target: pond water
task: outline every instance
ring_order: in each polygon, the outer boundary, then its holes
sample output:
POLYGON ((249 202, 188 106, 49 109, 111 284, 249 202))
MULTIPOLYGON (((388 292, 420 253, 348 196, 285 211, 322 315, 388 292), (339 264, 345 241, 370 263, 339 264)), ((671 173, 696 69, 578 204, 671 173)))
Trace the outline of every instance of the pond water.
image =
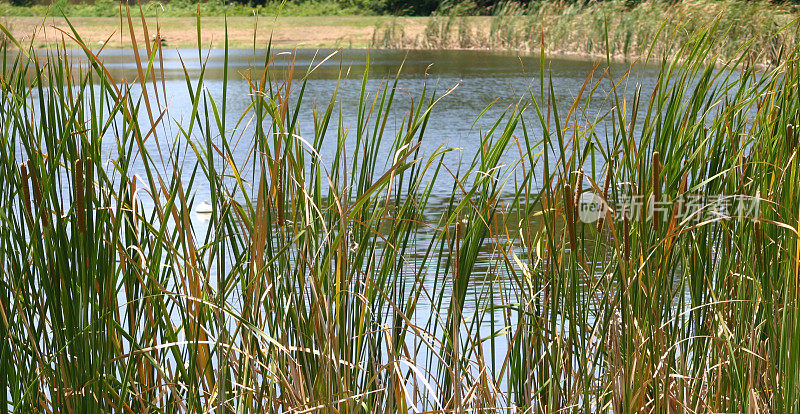
MULTIPOLYGON (((430 155, 441 146, 461 149, 449 154, 445 161, 454 172, 460 164, 470 162, 479 149, 482 135, 500 118, 517 104, 535 98, 542 105, 540 56, 523 56, 513 53, 470 50, 447 51, 341 50, 314 70, 308 79, 298 122, 300 135, 313 134, 313 107, 327 105, 338 82, 337 110, 341 110, 344 128, 354 128, 364 72, 369 64, 367 88, 368 102, 400 72, 397 92, 387 127, 382 154, 389 163, 394 154, 389 153, 389 144, 412 104, 416 105, 422 89, 444 96, 434 107, 421 146, 422 154, 430 155)), ((615 80, 621 79, 631 66, 625 63, 613 64, 610 68, 602 61, 567 59, 546 59, 545 64, 545 99, 549 95, 547 81, 552 79, 554 100, 564 118, 589 77, 589 84, 581 102, 584 109, 577 115, 582 126, 594 122, 598 137, 603 137, 612 128, 609 112, 613 105, 609 78, 601 79, 590 103, 585 103, 588 92, 608 68, 615 80)), ((158 84, 159 91, 166 90, 167 98, 159 103, 168 107, 168 118, 184 125, 193 107, 186 85, 184 67, 193 81, 199 77, 201 65, 205 65, 203 86, 221 104, 225 50, 205 50, 201 55, 195 50, 165 50, 163 54, 164 85, 158 84)), ((229 50, 228 66, 227 125, 235 126, 251 102, 250 89, 244 75, 251 71, 262 71, 265 58, 265 51, 229 50)), ((274 51, 271 66, 275 79, 280 80, 293 61, 295 78, 299 79, 309 67, 315 67, 335 50, 274 51)), ((137 68, 132 50, 103 50, 99 57, 118 82, 136 80, 137 68)), ((631 99, 637 85, 641 86, 644 103, 657 80, 658 67, 637 65, 616 90, 631 99)), ((542 139, 542 128, 535 109, 529 107, 523 116, 532 143, 542 139)), ((173 141, 180 134, 173 122, 164 122, 160 141, 173 141)), ((324 164, 331 162, 337 142, 329 137, 321 152, 324 164)), ((509 150, 501 162, 507 166, 519 159, 519 154, 509 150)), ((236 146, 244 160, 253 146, 251 141, 236 146)), ((334 115, 328 135, 335 137, 337 119, 334 115)), ((113 156, 115 148, 113 140, 108 141, 109 156, 113 156)), ((440 179, 438 183, 449 192, 451 183, 440 179)), ((185 161, 188 166, 193 163, 193 154, 187 152, 185 161)), ((201 201, 209 198, 201 189, 197 195, 201 201)), ((295 97, 299 82, 295 81, 295 97)))

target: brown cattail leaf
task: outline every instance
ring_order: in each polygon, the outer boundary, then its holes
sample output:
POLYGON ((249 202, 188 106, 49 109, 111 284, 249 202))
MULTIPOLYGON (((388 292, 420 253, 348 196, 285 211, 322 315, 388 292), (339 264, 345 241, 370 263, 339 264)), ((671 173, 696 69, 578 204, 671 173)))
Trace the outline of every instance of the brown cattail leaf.
POLYGON ((569 234, 571 249, 577 253, 577 242, 575 232, 575 219, 574 210, 575 206, 573 203, 574 199, 574 195, 571 186, 567 183, 564 188, 564 198, 565 212, 567 224, 567 229, 569 234))
POLYGON ((786 138, 789 148, 789 154, 791 154, 794 150, 796 146, 795 138, 794 137, 794 133, 795 127, 791 124, 787 124, 786 131, 786 138))
POLYGON ((74 168, 75 194, 75 210, 76 214, 78 231, 82 233, 86 231, 85 209, 84 198, 85 193, 84 180, 83 161, 79 159, 75 161, 74 168))
POLYGON ((624 249, 624 258, 626 262, 630 260, 630 222, 629 217, 626 216, 624 219, 623 229, 624 249))
POLYGON ((277 180, 275 186, 276 194, 275 201, 277 213, 277 218, 279 226, 284 226, 284 219, 283 180, 283 166, 282 164, 283 158, 278 156, 277 161, 277 180))
POLYGON ((134 174, 131 180, 130 186, 131 202, 131 213, 133 228, 137 235, 139 232, 139 227, 137 205, 137 201, 136 197, 138 180, 138 175, 134 174))

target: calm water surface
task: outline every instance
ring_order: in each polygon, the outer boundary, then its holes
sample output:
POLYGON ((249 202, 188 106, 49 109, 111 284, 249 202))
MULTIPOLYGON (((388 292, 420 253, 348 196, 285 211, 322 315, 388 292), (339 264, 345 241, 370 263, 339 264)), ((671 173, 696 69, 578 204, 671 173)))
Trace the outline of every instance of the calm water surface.
MULTIPOLYGON (((393 80, 402 66, 395 100, 385 135, 384 155, 388 164, 393 156, 388 147, 412 104, 416 104, 423 88, 440 96, 453 89, 434 106, 421 149, 428 156, 441 146, 461 149, 448 155, 446 162, 454 171, 460 163, 469 163, 479 147, 480 137, 506 112, 516 104, 534 97, 541 102, 540 61, 539 56, 523 56, 513 53, 481 51, 452 51, 342 50, 319 66, 309 77, 299 118, 300 134, 309 139, 313 138, 313 107, 327 105, 338 82, 337 110, 341 109, 344 128, 352 128, 349 136, 353 138, 363 75, 369 64, 368 101, 372 102, 378 90, 393 80)), ((205 62, 204 87, 221 105, 225 51, 208 49, 200 54, 195 50, 164 50, 163 63, 166 98, 161 96, 160 104, 167 106, 169 119, 186 125, 192 109, 184 75, 184 64, 194 82, 200 75, 201 64, 205 62)), ((545 74, 552 80, 555 97, 561 116, 565 116, 595 66, 599 63, 589 86, 600 79, 607 66, 603 63, 585 60, 550 59, 545 61, 545 74)), ((251 71, 262 71, 265 58, 265 51, 231 50, 229 54, 227 108, 227 128, 234 127, 251 102, 250 90, 244 75, 251 71)), ((589 123, 600 117, 607 117, 596 124, 597 134, 602 138, 611 126, 609 111, 612 107, 607 95, 610 88, 609 79, 603 79, 585 110, 578 114, 581 123, 589 123)), ((132 50, 105 50, 99 55, 117 81, 136 79, 137 70, 132 50)), ((639 65, 617 91, 632 95, 637 84, 642 86, 644 99, 656 84, 658 68, 639 65)), ((295 77, 299 78, 310 67, 318 64, 335 50, 296 50, 295 77)), ((291 63, 290 51, 273 51, 274 79, 282 79, 291 63)), ((536 110, 529 108, 524 117, 530 138, 535 142, 543 138, 536 110)), ((322 154, 323 162, 330 162, 335 151, 337 120, 334 114, 322 154)), ((180 142, 180 131, 173 122, 165 122, 159 136, 160 144, 180 142)), ((236 150, 245 160, 253 146, 246 132, 236 150)), ((619 63, 609 68, 615 79, 621 78, 630 65, 619 63)), ((519 159, 519 154, 509 150, 502 162, 507 165, 519 159)), ((109 158, 114 156, 116 147, 113 140, 107 140, 109 158)), ((194 163, 192 151, 185 151, 184 161, 188 166, 194 163)), ((209 198, 201 188, 197 195, 200 200, 209 198)), ((443 179, 440 185, 449 192, 450 183, 443 179)))

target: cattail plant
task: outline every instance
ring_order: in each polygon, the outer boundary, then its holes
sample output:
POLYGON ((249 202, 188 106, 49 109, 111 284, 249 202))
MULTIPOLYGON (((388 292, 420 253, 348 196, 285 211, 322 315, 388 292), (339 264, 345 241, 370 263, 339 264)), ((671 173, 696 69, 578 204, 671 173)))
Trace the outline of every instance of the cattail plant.
POLYGON ((84 197, 85 193, 84 182, 85 178, 83 168, 83 161, 79 159, 76 160, 74 165, 75 195, 75 209, 77 224, 77 228, 80 233, 84 233, 86 230, 86 223, 84 197))
POLYGON ((577 209, 580 205, 580 202, 583 189, 584 172, 582 169, 577 172, 576 186, 575 188, 573 204, 577 209))
POLYGON ((32 225, 33 221, 34 214, 31 206, 31 202, 29 184, 29 179, 27 167, 27 163, 21 163, 20 166, 20 174, 22 189, 24 214, 28 220, 29 225, 32 225))

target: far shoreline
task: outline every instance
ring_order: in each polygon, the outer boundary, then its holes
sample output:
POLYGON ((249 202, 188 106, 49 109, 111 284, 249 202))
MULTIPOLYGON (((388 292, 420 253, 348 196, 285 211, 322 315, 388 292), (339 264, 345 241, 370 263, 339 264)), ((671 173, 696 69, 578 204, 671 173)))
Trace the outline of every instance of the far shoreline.
MULTIPOLYGON (((198 31, 202 49, 223 49, 226 45, 232 49, 264 49, 269 45, 281 49, 321 49, 480 50, 514 53, 527 56, 539 56, 542 39, 531 33, 546 23, 534 17, 462 16, 375 16, 355 15, 333 16, 271 16, 215 16, 200 17, 201 31, 197 27, 197 17, 145 17, 146 31, 143 27, 140 16, 133 16, 133 41, 126 17, 69 17, 69 23, 65 17, 0 16, 0 23, 24 48, 45 49, 61 43, 72 44, 70 23, 80 35, 87 47, 123 49, 135 46, 143 49, 159 35, 167 49, 198 49, 198 31), (498 34, 498 27, 506 31, 498 34), (466 30, 467 39, 462 38, 466 30)), ((598 61, 658 63, 664 56, 671 56, 680 44, 690 40, 683 38, 666 39, 670 34, 660 33, 669 21, 651 22, 635 29, 634 37, 622 43, 613 39, 624 37, 633 29, 610 22, 611 53, 605 54, 605 42, 595 34, 581 31, 579 20, 560 22, 566 28, 573 27, 574 31, 563 34, 542 32, 545 54, 548 58, 598 61), (658 38, 658 43, 651 43, 653 38, 658 38)), ((774 66, 780 59, 775 54, 782 44, 791 43, 795 40, 791 32, 785 31, 781 38, 759 32, 759 44, 752 44, 748 49, 753 56, 751 61, 741 63, 764 67, 774 66), (771 54, 759 53, 763 50, 771 50, 771 54)), ((734 46, 741 47, 744 40, 725 33, 727 46, 711 53, 720 63, 737 54, 734 46)), ((775 19, 793 19, 794 11, 787 14, 776 15, 775 19)), ((799 24, 800 16, 791 24, 799 24)))
MULTIPOLYGON (((399 47, 382 47, 371 44, 375 31, 392 22, 400 22, 407 36, 423 36, 426 25, 435 17, 347 16, 319 17, 301 17, 288 16, 278 18, 228 17, 228 48, 242 50, 265 49, 271 40, 271 47, 278 49, 344 49, 371 50, 468 50, 515 54, 527 56, 539 56, 540 51, 528 48, 494 49, 490 47, 458 47, 450 45, 437 48, 399 47), (256 30, 256 42, 254 47, 253 35, 256 30), (356 25, 356 20, 367 23, 356 25)), ((63 32, 71 33, 71 29, 63 17, 0 17, 2 24, 10 23, 9 31, 24 46, 29 45, 34 34, 33 48, 46 49, 63 43, 74 43, 63 32)), ((127 26, 121 26, 120 18, 98 17, 69 17, 69 21, 81 36, 86 45, 93 49, 100 47, 107 49, 130 49, 132 45, 127 26)), ((178 49, 197 50, 197 32, 195 17, 167 17, 157 18, 147 17, 148 34, 154 35, 156 27, 160 26, 160 32, 165 41, 164 49, 178 49)), ((201 18, 202 32, 202 45, 204 49, 225 49, 224 18, 215 16, 201 18)), ((607 60, 605 55, 573 51, 545 51, 546 58, 590 61, 607 60)), ((143 32, 139 19, 135 19, 135 36, 139 49, 145 49, 143 32)), ((629 56, 613 55, 612 61, 625 63, 637 60, 629 56)), ((487 23, 491 17, 477 16, 470 18, 487 23)))

